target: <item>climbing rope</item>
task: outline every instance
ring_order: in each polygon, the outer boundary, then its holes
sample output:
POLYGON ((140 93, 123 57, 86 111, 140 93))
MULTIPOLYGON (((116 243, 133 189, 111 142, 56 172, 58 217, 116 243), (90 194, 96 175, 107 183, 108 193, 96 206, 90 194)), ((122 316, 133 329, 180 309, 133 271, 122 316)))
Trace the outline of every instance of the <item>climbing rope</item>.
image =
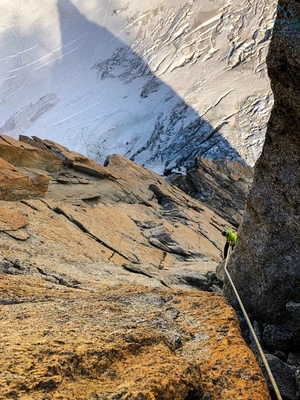
POLYGON ((264 364, 274 389, 276 395, 278 400, 282 400, 282 398, 279 390, 267 360, 264 354, 256 334, 245 309, 237 290, 235 286, 227 269, 227 265, 229 257, 229 251, 228 253, 225 262, 225 264, 224 269, 227 277, 232 287, 239 304, 247 323, 250 330, 252 334, 263 362, 264 364))

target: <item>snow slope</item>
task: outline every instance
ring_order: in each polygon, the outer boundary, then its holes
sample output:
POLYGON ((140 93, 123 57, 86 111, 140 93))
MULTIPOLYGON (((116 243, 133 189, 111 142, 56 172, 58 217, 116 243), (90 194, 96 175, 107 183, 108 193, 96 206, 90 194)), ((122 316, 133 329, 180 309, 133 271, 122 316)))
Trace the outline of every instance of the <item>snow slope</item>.
POLYGON ((51 139, 102 163, 109 154, 120 153, 159 172, 182 166, 198 155, 213 158, 235 159, 253 165, 260 153, 272 102, 272 96, 266 71, 265 60, 275 13, 276 1, 246 0, 150 0, 146 2, 122 0, 48 0, 42 3, 37 0, 0 0, 2 27, 0 31, 1 66, 0 87, 0 132, 16 137, 21 134, 51 139))

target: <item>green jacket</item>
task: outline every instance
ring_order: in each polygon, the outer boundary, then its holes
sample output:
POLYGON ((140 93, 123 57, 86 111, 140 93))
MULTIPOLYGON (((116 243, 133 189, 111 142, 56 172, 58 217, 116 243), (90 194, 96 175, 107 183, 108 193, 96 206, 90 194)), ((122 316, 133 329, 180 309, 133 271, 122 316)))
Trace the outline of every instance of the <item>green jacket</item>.
POLYGON ((227 243, 228 241, 231 245, 235 245, 237 237, 231 230, 228 230, 226 234, 226 235, 227 243))

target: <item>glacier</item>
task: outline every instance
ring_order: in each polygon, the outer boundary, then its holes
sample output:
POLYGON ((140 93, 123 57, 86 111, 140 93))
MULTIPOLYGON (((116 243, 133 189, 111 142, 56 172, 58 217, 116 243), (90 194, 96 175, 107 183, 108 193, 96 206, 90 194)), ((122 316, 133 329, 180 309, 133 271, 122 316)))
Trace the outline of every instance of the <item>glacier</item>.
POLYGON ((42 3, 36 0, 1 0, 2 27, 0 31, 1 65, 0 88, 0 132, 16 138, 20 135, 37 136, 55 141, 100 163, 104 163, 108 155, 118 153, 162 174, 175 170, 182 171, 191 164, 196 156, 236 160, 249 165, 254 165, 261 152, 273 99, 267 74, 265 61, 276 12, 276 1, 198 0, 181 1, 177 0, 151 0, 144 2, 121 0, 48 0, 42 3))

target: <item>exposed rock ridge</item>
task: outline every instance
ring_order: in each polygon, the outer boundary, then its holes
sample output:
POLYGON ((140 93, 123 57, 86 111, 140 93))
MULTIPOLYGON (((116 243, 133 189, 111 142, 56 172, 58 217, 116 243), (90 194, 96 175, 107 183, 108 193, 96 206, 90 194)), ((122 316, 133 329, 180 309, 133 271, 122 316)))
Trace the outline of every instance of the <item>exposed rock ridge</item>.
MULTIPOLYGON (((213 399, 270 400, 266 383, 253 354, 243 341, 235 312, 218 292, 217 282, 212 271, 219 261, 223 244, 220 230, 228 223, 204 205, 168 183, 160 176, 118 155, 110 156, 106 167, 100 166, 82 156, 52 142, 23 138, 23 142, 12 141, 8 146, 5 136, 0 143, 0 154, 16 161, 22 147, 22 174, 36 172, 44 174, 49 180, 48 190, 31 199, 28 186, 21 201, 0 201, 0 246, 2 257, 0 264, 0 320, 1 346, 0 399, 39 400, 53 399, 80 400, 127 400, 150 399, 195 400, 213 399), (47 153, 51 154, 59 168, 49 171, 47 153)), ((9 185, 10 178, 3 168, 3 181, 9 185)), ((19 169, 6 161, 5 167, 19 169)))
POLYGON ((253 179, 253 168, 244 166, 237 162, 230 162, 225 160, 219 161, 213 161, 208 159, 197 157, 194 163, 194 168, 187 171, 185 175, 174 174, 168 177, 170 181, 194 198, 196 198, 209 207, 237 228, 241 222, 246 202, 246 198, 253 179))

